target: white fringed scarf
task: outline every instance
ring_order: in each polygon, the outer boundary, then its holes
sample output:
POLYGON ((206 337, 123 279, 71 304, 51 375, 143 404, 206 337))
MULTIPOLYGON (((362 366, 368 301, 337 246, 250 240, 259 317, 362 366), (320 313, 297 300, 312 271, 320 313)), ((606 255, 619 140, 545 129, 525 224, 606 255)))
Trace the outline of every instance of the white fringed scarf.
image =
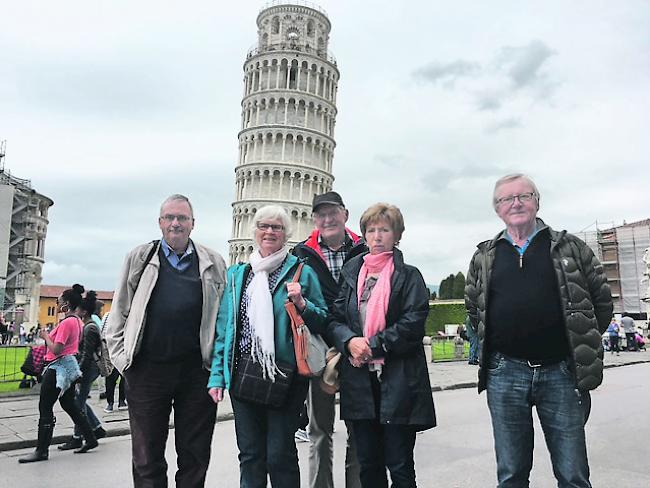
POLYGON ((274 382, 276 373, 283 374, 278 368, 275 361, 274 322, 273 303, 268 280, 269 274, 278 268, 288 255, 288 246, 285 247, 266 257, 262 257, 258 249, 254 250, 250 257, 250 262, 254 275, 248 288, 249 303, 247 309, 252 338, 251 352, 252 358, 262 366, 264 377, 268 377, 274 382))

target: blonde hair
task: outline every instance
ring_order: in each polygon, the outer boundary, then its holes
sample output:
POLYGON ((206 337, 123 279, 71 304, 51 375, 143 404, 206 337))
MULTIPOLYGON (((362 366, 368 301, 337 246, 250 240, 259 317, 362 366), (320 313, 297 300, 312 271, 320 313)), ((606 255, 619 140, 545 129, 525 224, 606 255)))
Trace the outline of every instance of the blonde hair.
POLYGON ((380 202, 370 206, 369 208, 365 210, 360 219, 360 226, 361 232, 364 236, 368 225, 383 220, 388 222, 395 236, 396 245, 400 240, 405 229, 403 216, 398 207, 387 203, 380 202))

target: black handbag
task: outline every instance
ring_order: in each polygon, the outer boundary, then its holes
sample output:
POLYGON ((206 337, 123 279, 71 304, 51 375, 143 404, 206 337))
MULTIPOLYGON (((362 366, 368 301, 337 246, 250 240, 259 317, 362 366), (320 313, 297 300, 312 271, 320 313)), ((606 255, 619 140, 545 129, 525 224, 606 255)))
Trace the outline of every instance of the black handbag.
POLYGON ((289 389, 293 379, 294 370, 290 367, 276 362, 278 368, 283 374, 276 373, 274 382, 269 378, 264 378, 260 363, 256 362, 250 354, 242 354, 235 369, 233 381, 230 393, 237 400, 278 408, 283 406, 287 398, 289 389))

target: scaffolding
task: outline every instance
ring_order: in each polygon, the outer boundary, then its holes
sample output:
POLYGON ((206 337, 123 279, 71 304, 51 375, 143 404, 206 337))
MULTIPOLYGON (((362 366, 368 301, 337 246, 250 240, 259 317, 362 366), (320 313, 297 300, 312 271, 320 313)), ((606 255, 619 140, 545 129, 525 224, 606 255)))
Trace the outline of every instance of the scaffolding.
POLYGON ((6 316, 14 317, 24 313, 26 321, 35 323, 42 268, 44 261, 44 242, 46 234, 48 208, 53 204, 52 200, 38 193, 33 189, 30 180, 14 177, 4 166, 4 157, 6 145, 3 141, 0 145, 0 308, 6 316))
POLYGON ((619 271, 621 279, 621 287, 622 311, 634 314, 641 314, 646 313, 646 305, 642 300, 646 294, 646 290, 641 288, 646 266, 643 257, 646 249, 650 248, 650 219, 621 226, 616 228, 616 236, 618 243, 618 251, 619 271))
POLYGON ((647 268, 643 258, 646 249, 650 248, 650 219, 616 226, 612 222, 606 227, 596 222, 576 234, 589 245, 603 266, 611 291, 614 304, 614 312, 620 314, 625 312, 642 317, 647 315, 646 294, 647 283, 644 284, 644 274, 647 268))

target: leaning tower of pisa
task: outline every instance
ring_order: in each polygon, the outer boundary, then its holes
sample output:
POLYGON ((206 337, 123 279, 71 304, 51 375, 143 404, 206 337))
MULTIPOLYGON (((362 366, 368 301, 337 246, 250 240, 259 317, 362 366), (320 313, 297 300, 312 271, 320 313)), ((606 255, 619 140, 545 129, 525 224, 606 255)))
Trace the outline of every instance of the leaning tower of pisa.
POLYGON ((335 59, 327 50, 331 25, 326 13, 316 5, 305 2, 290 3, 275 1, 263 7, 257 18, 258 42, 248 51, 244 65, 244 91, 242 100, 241 127, 239 134, 239 159, 236 166, 236 193, 233 209, 232 237, 229 242, 230 262, 247 261, 253 248, 252 233, 252 217, 258 208, 268 204, 278 204, 285 207, 292 219, 294 231, 291 243, 305 239, 311 230, 311 203, 314 195, 331 190, 333 181, 332 164, 335 145, 334 132, 336 113, 336 99, 339 75, 335 59))

